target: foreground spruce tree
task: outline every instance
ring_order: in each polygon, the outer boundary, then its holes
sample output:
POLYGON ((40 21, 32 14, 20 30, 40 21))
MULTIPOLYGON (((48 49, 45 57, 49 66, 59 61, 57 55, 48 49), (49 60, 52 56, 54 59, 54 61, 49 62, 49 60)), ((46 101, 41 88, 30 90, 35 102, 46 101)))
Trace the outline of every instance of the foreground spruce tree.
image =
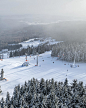
POLYGON ((68 79, 66 78, 64 82, 58 82, 54 81, 53 77, 51 80, 44 80, 43 77, 40 81, 34 78, 32 79, 27 82, 25 80, 25 84, 21 86, 19 85, 14 88, 13 96, 11 98, 9 92, 7 92, 7 94, 6 99, 2 98, 0 101, 0 108, 86 108, 86 90, 84 86, 83 87, 83 82, 79 82, 78 84, 77 80, 73 80, 73 84, 72 82, 70 86, 68 84, 68 79))

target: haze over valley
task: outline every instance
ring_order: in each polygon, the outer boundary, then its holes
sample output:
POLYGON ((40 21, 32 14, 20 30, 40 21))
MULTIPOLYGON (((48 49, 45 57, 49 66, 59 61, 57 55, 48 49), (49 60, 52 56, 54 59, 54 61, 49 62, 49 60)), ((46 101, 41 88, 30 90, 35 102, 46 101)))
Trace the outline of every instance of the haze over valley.
POLYGON ((86 108, 86 0, 0 0, 0 108, 86 108))
POLYGON ((68 17, 56 16, 58 17, 54 16, 48 16, 50 17, 43 15, 16 15, 12 16, 4 16, 0 18, 0 41, 2 42, 3 39, 3 42, 8 42, 15 41, 19 42, 24 38, 29 38, 27 39, 34 37, 52 37, 58 39, 56 40, 68 41, 66 40, 71 41, 83 41, 83 38, 85 42, 86 40, 85 38, 86 34, 85 30, 86 28, 86 20, 84 19, 80 19, 68 17))

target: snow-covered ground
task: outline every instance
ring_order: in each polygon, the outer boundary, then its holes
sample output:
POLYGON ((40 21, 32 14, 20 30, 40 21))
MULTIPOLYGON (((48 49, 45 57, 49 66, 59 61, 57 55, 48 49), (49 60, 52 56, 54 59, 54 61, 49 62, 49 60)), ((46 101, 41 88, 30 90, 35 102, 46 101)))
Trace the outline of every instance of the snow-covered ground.
POLYGON ((39 62, 39 65, 38 66, 34 66, 36 65, 36 56, 28 56, 28 58, 30 65, 26 67, 27 66, 23 67, 22 66, 22 65, 25 61, 25 56, 12 58, 3 59, 3 61, 0 61, 0 71, 3 67, 4 73, 4 78, 8 79, 8 81, 2 80, 4 81, 0 81, 1 88, 2 90, 2 94, 0 96, 0 100, 1 98, 1 97, 5 97, 7 92, 8 91, 11 95, 12 97, 13 90, 16 85, 21 84, 21 85, 25 83, 24 82, 29 80, 33 78, 33 77, 38 79, 40 80, 41 78, 48 79, 54 78, 57 81, 64 81, 66 77, 67 78, 68 78, 69 83, 71 83, 73 79, 78 79, 78 81, 83 81, 85 85, 86 83, 86 63, 78 63, 79 67, 75 68, 71 68, 70 65, 70 63, 64 61, 56 60, 58 58, 54 57, 51 57, 51 51, 48 52, 43 53, 45 54, 40 54, 38 58, 39 62), (67 65, 64 65, 65 64, 67 65))
MULTIPOLYGON (((47 38, 44 38, 46 39, 40 38, 36 38, 30 39, 26 41, 24 41, 18 44, 22 44, 22 47, 18 48, 20 49, 15 49, 18 50, 22 50, 23 48, 27 48, 28 46, 32 47, 31 46, 37 47, 39 45, 47 43, 47 45, 53 45, 64 41, 56 41, 56 40, 51 38, 51 37, 47 38)), ((4 51, 5 50, 9 50, 7 49, 3 49, 3 51, 0 51, 1 55, 2 55, 3 52, 3 57, 4 59, 8 57, 9 57, 9 55, 11 51, 14 52, 15 50, 13 50, 5 52, 4 51)), ((8 44, 11 45, 17 45, 15 44, 8 44)))
POLYGON ((26 41, 24 41, 18 44, 22 44, 23 49, 24 48, 28 48, 26 47, 30 46, 34 45, 32 46, 36 47, 41 44, 48 42, 48 44, 53 45, 51 44, 55 44, 63 41, 55 41, 55 39, 47 38, 49 39, 36 38, 32 38, 34 39, 30 39, 26 41), (40 41, 41 39, 45 41, 40 41), (36 39, 38 40, 33 40, 36 39))

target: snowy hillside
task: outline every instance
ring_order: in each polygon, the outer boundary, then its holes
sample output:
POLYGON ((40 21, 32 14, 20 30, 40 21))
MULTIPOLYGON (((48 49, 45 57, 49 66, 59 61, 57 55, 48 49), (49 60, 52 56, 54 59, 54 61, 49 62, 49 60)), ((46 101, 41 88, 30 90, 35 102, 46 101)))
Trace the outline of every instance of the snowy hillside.
POLYGON ((47 42, 47 43, 53 45, 51 44, 55 44, 61 41, 55 41, 55 39, 47 38, 49 39, 36 38, 32 38, 34 39, 30 39, 26 41, 20 43, 18 44, 22 44, 23 48, 27 48, 28 46, 32 46, 33 45, 35 47, 39 45, 47 42))
POLYGON ((23 67, 22 66, 22 65, 25 61, 25 56, 12 58, 3 59, 3 61, 0 61, 0 71, 3 67, 4 73, 4 78, 5 78, 9 81, 2 80, 4 81, 0 81, 1 88, 2 90, 2 95, 1 93, 0 98, 6 96, 7 90, 12 95, 13 90, 16 85, 21 84, 21 85, 25 83, 24 82, 29 80, 33 78, 33 77, 39 79, 41 78, 48 79, 54 78, 56 81, 64 81, 67 76, 69 83, 71 83, 73 79, 78 79, 78 81, 83 81, 85 85, 86 81, 86 68, 85 63, 78 63, 79 67, 75 68, 71 68, 70 65, 70 63, 62 61, 57 60, 57 58, 56 57, 52 58, 51 55, 51 51, 45 53, 44 53, 45 54, 40 54, 38 58, 39 61, 38 66, 34 66, 36 65, 36 56, 28 56, 28 61, 30 65, 26 67, 27 66, 23 67), (67 65, 64 65, 65 64, 67 65))
MULTIPOLYGON (((16 50, 19 51, 20 51, 24 48, 25 49, 27 49, 28 45, 30 48, 31 46, 36 47, 38 47, 38 45, 42 46, 44 44, 49 45, 53 45, 64 41, 56 41, 56 40, 51 38, 52 37, 47 38, 43 39, 45 38, 36 38, 30 39, 26 41, 24 41, 20 43, 17 43, 23 46, 19 48, 18 49, 18 46, 16 50)), ((3 50, 7 50, 9 49, 4 49, 1 51, 0 50, 1 57, 2 59, 2 55, 3 53, 3 57, 4 59, 9 57, 10 56, 10 52, 15 52, 15 50, 15 49, 9 50, 10 51, 5 51, 5 53, 3 50)), ((17 44, 8 44, 13 46, 17 44)))

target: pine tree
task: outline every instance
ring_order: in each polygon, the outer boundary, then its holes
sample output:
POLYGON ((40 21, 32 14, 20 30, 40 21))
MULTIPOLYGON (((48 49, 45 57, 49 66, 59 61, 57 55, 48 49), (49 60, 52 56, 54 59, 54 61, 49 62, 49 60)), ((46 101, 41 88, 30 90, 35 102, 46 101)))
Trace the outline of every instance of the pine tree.
POLYGON ((1 87, 0 85, 0 94, 2 92, 1 87))
POLYGON ((10 57, 13 57, 13 54, 11 50, 10 55, 10 57))
POLYGON ((64 84, 66 87, 68 85, 68 81, 66 77, 64 84))

